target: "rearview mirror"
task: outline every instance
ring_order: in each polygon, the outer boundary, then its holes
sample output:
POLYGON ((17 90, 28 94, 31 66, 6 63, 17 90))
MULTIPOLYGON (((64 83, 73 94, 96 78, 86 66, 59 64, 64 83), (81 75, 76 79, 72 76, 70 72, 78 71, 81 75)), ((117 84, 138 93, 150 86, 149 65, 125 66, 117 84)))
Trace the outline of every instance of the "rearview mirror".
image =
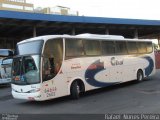
POLYGON ((12 50, 8 49, 0 49, 0 57, 10 57, 14 55, 14 52, 12 50))

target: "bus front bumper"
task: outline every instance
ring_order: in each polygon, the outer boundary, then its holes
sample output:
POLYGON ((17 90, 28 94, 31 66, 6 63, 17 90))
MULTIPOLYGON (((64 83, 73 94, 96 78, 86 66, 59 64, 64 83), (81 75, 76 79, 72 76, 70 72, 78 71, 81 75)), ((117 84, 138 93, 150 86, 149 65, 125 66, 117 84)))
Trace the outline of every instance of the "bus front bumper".
POLYGON ((41 97, 41 96, 40 92, 32 93, 21 93, 15 92, 13 89, 12 92, 12 96, 16 99, 21 99, 33 101, 43 101, 41 97))

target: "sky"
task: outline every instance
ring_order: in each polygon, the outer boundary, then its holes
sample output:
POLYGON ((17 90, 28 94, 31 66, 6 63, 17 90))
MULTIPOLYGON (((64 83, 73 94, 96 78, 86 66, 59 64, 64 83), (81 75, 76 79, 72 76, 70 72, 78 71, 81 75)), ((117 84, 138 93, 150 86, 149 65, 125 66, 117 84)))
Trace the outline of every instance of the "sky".
POLYGON ((119 18, 126 18, 141 19, 160 20, 160 0, 27 0, 28 3, 33 3, 35 8, 38 7, 53 7, 58 5, 66 7, 68 7, 73 10, 78 11, 80 16, 89 16, 100 17, 119 18))

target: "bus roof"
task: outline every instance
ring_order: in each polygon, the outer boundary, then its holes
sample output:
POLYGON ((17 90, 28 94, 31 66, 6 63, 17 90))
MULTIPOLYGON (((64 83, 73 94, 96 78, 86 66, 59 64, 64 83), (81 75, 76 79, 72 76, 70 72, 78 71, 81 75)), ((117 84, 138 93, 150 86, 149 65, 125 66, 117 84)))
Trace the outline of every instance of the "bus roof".
POLYGON ((47 41, 48 39, 63 38, 68 38, 75 39, 73 38, 77 39, 75 38, 81 39, 96 40, 110 40, 125 41, 142 41, 151 42, 151 39, 136 39, 124 38, 123 36, 117 35, 104 35, 94 34, 84 33, 86 34, 72 35, 65 35, 67 34, 63 35, 48 35, 36 37, 24 40, 18 43, 19 44, 32 41, 41 40, 47 41))

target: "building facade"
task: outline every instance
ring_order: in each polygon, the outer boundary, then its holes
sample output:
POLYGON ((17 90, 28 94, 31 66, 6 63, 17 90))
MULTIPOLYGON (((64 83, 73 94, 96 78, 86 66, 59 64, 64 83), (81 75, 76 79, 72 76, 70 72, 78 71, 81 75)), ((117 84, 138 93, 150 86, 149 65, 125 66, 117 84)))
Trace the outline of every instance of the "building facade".
POLYGON ((35 13, 50 14, 63 15, 78 16, 79 15, 78 11, 71 10, 70 8, 61 6, 56 6, 54 7, 49 7, 43 8, 39 7, 35 9, 34 10, 35 13))
POLYGON ((26 3, 26 0, 0 0, 0 10, 8 10, 12 11, 27 12, 33 12, 34 10, 34 5, 29 3, 26 3))

